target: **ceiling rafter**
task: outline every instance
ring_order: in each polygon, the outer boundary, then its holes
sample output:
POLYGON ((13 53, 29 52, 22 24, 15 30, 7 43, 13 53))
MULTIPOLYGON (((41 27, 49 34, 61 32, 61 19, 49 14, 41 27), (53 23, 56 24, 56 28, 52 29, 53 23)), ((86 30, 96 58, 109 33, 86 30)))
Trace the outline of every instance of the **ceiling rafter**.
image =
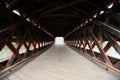
POLYGON ((94 2, 91 2, 87 0, 85 2, 90 5, 94 7, 97 7, 99 5, 92 3, 94 2))
POLYGON ((60 13, 62 14, 58 13, 56 14, 50 14, 40 16, 42 17, 72 17, 81 18, 81 15, 71 14, 66 14, 62 13, 64 14, 60 13))
POLYGON ((19 2, 23 1, 21 0, 13 0, 13 1, 9 3, 8 9, 11 10, 15 9, 15 8, 19 2))
MULTIPOLYGON (((79 20, 80 21, 80 19, 82 19, 83 18, 83 12, 84 14, 87 14, 87 12, 81 10, 81 11, 79 10, 79 12, 77 10, 72 9, 68 7, 65 8, 65 10, 73 13, 72 15, 66 15, 64 13, 62 15, 57 15, 57 14, 55 14, 51 16, 51 15, 46 15, 45 13, 44 15, 39 14, 39 18, 43 18, 43 17, 51 17, 52 18, 52 17, 70 17, 70 18, 77 18, 77 20, 79 20), (82 14, 81 14, 82 13, 82 14)), ((51 7, 51 6, 57 6, 62 4, 62 5, 65 5, 65 3, 63 2, 62 3, 60 2, 59 4, 57 2, 49 2, 50 4, 49 6, 46 7, 38 10, 34 12, 37 12, 37 13, 40 12, 41 10, 45 10, 47 8, 51 7), (61 4, 60 3, 61 3, 61 4), (63 3, 64 3, 64 4, 63 3)), ((41 1, 45 3, 46 2, 46 0, 43 1, 41 1)), ((37 14, 35 16, 38 16, 37 14)))
POLYGON ((40 14, 45 14, 49 13, 62 9, 73 5, 84 1, 86 0, 76 0, 78 1, 71 2, 67 4, 65 4, 61 6, 56 7, 52 9, 46 11, 40 14))
POLYGON ((36 0, 43 3, 44 4, 49 4, 49 5, 43 8, 41 8, 38 10, 31 13, 34 14, 38 14, 40 12, 53 6, 57 6, 55 7, 60 6, 58 4, 54 2, 54 3, 49 1, 49 2, 45 0, 36 0))
MULTIPOLYGON (((81 18, 80 16, 83 16, 83 14, 79 13, 80 11, 79 9, 79 12, 74 10, 69 8, 65 8, 65 10, 69 11, 73 13, 75 14, 73 15, 77 15, 76 16, 72 16, 73 14, 71 16, 72 17, 81 18)), ((61 5, 57 3, 50 2, 50 5, 44 8, 38 10, 32 13, 36 14, 37 17, 37 13, 39 13, 41 11, 46 9, 47 8, 51 7, 52 6, 56 6, 61 5)), ((39 14, 39 17, 47 17, 45 16, 49 17, 49 15, 43 14, 39 14)), ((87 12, 81 10, 81 12, 87 14, 87 12)), ((64 15, 63 13, 63 17, 70 17, 70 16, 64 16, 64 15)), ((45 0, 43 1, 47 2, 45 0)), ((62 4, 62 5, 66 5, 64 4, 62 4)), ((51 15, 50 17, 52 17, 51 15)), ((53 17, 55 17, 54 15, 53 17)), ((55 15, 56 15, 56 14, 55 13, 55 15)), ((59 16, 58 15, 58 17, 59 17, 59 16)), ((62 17, 62 16, 61 15, 61 17, 62 17)))
POLYGON ((42 19, 37 20, 41 23, 45 22, 47 24, 49 22, 61 22, 62 24, 62 22, 75 23, 75 24, 80 22, 80 20, 76 18, 71 19, 70 17, 66 17, 62 18, 58 18, 60 19, 56 18, 57 19, 53 18, 55 19, 50 18, 46 18, 45 20, 44 18, 42 19), (43 19, 44 19, 44 20, 43 21, 43 19))
MULTIPOLYGON (((67 7, 67 9, 71 10, 75 10, 73 11, 78 13, 81 14, 82 13, 83 14, 87 14, 87 12, 78 8, 71 6, 69 7, 67 7), (80 13, 79 13, 79 12, 80 12, 80 13)), ((62 1, 61 2, 62 4, 66 4, 62 1)))
POLYGON ((69 26, 75 26, 73 24, 69 24, 69 23, 63 23, 63 22, 62 23, 57 22, 57 23, 47 23, 47 25, 50 25, 51 26, 52 25, 53 26, 53 25, 57 25, 62 27, 70 25, 69 26), (61 25, 62 25, 62 26, 61 25))
POLYGON ((79 15, 80 13, 87 14, 88 14, 86 11, 79 9, 75 7, 73 7, 71 6, 70 8, 78 12, 80 12, 79 15))
POLYGON ((80 25, 81 23, 86 21, 86 19, 88 19, 92 17, 93 17, 93 16, 96 12, 102 10, 100 9, 104 9, 102 7, 106 5, 107 3, 111 1, 112 0, 101 0, 101 3, 97 2, 99 1, 94 0, 90 1, 92 0, 56 0, 58 1, 54 0, 31 0, 27 1, 22 0, 22 2, 18 3, 23 5, 18 5, 18 9, 22 10, 21 11, 22 13, 22 11, 27 13, 27 15, 33 16, 31 17, 38 21, 41 26, 45 27, 49 32, 54 34, 55 36, 58 35, 65 36, 63 35, 69 32, 74 30, 73 29, 80 25), (33 6, 33 4, 35 5, 37 6, 33 6), (29 3, 29 7, 28 5, 29 3), (40 4, 42 5, 39 5, 40 4))
POLYGON ((47 6, 42 8, 41 8, 31 13, 32 14, 36 14, 44 10, 49 8, 50 7, 52 6, 50 5, 47 6))

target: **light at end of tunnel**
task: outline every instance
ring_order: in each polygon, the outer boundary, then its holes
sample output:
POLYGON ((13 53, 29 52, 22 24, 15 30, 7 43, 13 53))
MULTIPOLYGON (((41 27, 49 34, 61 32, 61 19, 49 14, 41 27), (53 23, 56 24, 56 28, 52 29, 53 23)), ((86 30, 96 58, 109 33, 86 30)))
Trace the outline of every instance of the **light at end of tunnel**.
POLYGON ((63 45, 64 43, 64 38, 62 37, 56 37, 55 40, 55 44, 59 45, 63 45))

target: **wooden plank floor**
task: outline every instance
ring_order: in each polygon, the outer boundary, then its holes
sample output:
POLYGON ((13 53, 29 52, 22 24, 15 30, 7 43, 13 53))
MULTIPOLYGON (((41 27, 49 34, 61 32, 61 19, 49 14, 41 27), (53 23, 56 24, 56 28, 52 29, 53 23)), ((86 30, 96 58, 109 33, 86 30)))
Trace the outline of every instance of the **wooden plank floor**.
POLYGON ((82 56, 65 45, 53 45, 50 49, 44 52, 43 54, 39 56, 35 59, 17 71, 10 76, 9 75, 9 80, 120 80, 120 78, 117 76, 110 73, 109 73, 102 68, 95 64, 90 61, 82 56))

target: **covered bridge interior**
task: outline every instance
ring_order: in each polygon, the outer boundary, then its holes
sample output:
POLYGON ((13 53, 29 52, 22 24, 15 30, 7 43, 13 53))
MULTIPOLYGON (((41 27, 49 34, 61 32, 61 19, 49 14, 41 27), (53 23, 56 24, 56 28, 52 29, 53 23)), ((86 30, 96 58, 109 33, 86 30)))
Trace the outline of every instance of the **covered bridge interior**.
POLYGON ((39 55, 46 50, 54 45, 56 36, 57 37, 64 37, 64 41, 67 46, 76 51, 80 54, 92 61, 97 63, 103 66, 107 69, 106 70, 110 69, 113 73, 120 74, 120 0, 0 0, 0 78, 4 80, 10 80, 5 77, 7 76, 13 72, 22 65, 31 61, 31 60, 39 55))

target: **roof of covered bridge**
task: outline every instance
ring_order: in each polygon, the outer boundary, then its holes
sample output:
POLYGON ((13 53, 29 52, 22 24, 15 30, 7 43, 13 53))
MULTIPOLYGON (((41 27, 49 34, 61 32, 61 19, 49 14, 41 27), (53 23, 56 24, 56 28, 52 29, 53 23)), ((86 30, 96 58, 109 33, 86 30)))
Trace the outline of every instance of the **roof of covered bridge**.
POLYGON ((6 0, 7 3, 9 8, 15 10, 16 10, 24 16, 25 16, 28 21, 32 20, 32 22, 40 28, 41 28, 47 32, 54 36, 63 36, 63 37, 73 30, 78 27, 81 27, 84 22, 88 23, 86 22, 93 20, 91 19, 97 16, 95 15, 97 12, 104 13, 103 8, 104 10, 106 6, 110 7, 113 5, 109 6, 109 5, 115 1, 111 0, 78 0, 6 0))

